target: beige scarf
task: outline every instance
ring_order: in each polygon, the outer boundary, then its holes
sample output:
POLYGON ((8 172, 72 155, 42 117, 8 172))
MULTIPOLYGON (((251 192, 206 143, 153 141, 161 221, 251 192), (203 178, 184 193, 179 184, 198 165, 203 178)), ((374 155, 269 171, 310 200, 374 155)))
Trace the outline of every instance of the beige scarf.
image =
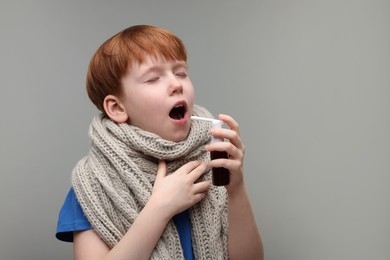
MULTIPOLYGON (((209 130, 210 126, 207 123, 193 120, 188 138, 180 142, 167 141, 154 134, 127 124, 117 124, 110 120, 101 116, 96 116, 90 126, 91 150, 88 156, 82 159, 76 166, 72 174, 72 183, 78 199, 84 213, 101 239, 111 248, 120 240, 130 227, 151 196, 153 184, 157 170, 157 164, 159 160, 167 160, 168 174, 172 173, 184 164, 192 160, 209 161, 209 155, 204 151, 204 147, 210 140, 209 130)), ((227 259, 227 197, 225 188, 212 186, 203 200, 189 209, 191 222, 192 245, 196 259, 227 259)), ((184 259, 178 233, 172 219, 163 233, 152 254, 151 259, 184 259)), ((194 115, 206 117, 211 117, 210 113, 202 107, 194 106, 194 115)), ((210 180, 210 172, 203 177, 210 180)))

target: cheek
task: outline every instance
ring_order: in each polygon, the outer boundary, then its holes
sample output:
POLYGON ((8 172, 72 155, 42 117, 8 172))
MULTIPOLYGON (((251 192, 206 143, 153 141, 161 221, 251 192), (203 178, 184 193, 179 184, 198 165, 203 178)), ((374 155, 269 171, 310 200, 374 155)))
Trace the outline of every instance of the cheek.
POLYGON ((186 90, 189 94, 190 95, 193 97, 194 95, 194 88, 191 81, 190 80, 188 86, 186 90))
POLYGON ((140 109, 145 110, 143 109, 148 108, 152 106, 157 106, 156 103, 158 103, 161 96, 160 94, 155 91, 138 91, 134 93, 133 92, 130 98, 128 100, 131 107, 132 103, 134 107, 139 110, 140 109))
POLYGON ((192 103, 194 103, 195 93, 193 88, 191 88, 187 90, 187 96, 189 100, 188 101, 192 103))
POLYGON ((142 108, 150 113, 156 113, 156 111, 161 111, 162 108, 164 108, 164 103, 161 95, 149 95, 143 99, 143 103, 141 100, 140 108, 142 105, 142 108))
POLYGON ((147 95, 140 95, 137 100, 135 100, 136 112, 135 116, 140 117, 147 117, 150 119, 154 118, 153 119, 154 121, 160 118, 161 118, 160 113, 162 110, 163 112, 164 104, 162 101, 161 95, 148 93, 147 95))

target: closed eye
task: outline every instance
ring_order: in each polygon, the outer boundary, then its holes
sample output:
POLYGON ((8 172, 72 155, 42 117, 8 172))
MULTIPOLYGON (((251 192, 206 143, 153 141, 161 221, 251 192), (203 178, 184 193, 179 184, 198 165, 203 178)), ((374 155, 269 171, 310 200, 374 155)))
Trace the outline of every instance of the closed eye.
POLYGON ((155 82, 159 80, 159 77, 153 77, 148 79, 144 82, 147 83, 151 83, 155 82))
POLYGON ((180 78, 184 78, 188 77, 188 69, 187 65, 182 63, 178 63, 175 67, 174 65, 173 72, 175 76, 180 78))
POLYGON ((178 73, 174 74, 178 77, 184 78, 188 76, 187 73, 183 72, 178 73))

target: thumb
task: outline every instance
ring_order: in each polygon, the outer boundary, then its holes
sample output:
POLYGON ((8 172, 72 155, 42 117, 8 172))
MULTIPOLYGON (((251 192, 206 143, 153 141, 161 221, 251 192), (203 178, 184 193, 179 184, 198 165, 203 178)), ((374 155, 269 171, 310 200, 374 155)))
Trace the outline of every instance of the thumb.
POLYGON ((164 160, 160 160, 158 165, 157 172, 156 176, 155 183, 158 182, 166 176, 167 169, 166 162, 164 160))

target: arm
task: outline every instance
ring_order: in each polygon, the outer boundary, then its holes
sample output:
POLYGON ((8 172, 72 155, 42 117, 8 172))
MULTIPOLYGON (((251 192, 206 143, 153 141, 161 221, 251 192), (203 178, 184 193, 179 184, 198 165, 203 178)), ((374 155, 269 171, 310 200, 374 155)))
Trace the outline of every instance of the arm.
POLYGON ((139 215, 131 227, 118 244, 110 251, 108 247, 93 230, 83 231, 75 234, 74 239, 74 253, 75 259, 149 259, 152 252, 157 242, 164 230, 170 218, 163 209, 158 210, 159 206, 152 203, 148 203, 139 215))
POLYGON ((151 197, 130 228, 121 240, 110 250, 107 246, 93 230, 79 232, 75 232, 74 239, 74 255, 76 260, 89 259, 149 259, 167 224, 174 215, 188 208, 203 199, 210 184, 206 182, 193 183, 205 172, 206 166, 196 161, 193 161, 186 164, 173 174, 166 176, 166 166, 165 162, 160 162, 158 169, 155 183, 151 197))
POLYGON ((255 219, 245 187, 243 185, 241 188, 234 192, 234 194, 230 193, 228 198, 229 200, 228 215, 229 229, 228 240, 229 254, 231 259, 263 259, 264 255, 263 251, 263 247, 260 235, 258 231, 255 219))
POLYGON ((230 173, 230 183, 226 187, 228 194, 228 221, 229 225, 228 242, 229 259, 263 259, 264 255, 262 241, 256 223, 247 192, 244 181, 243 171, 244 147, 241 141, 239 133, 239 125, 234 119, 226 115, 220 115, 219 119, 225 122, 231 129, 212 129, 211 134, 217 137, 228 139, 231 142, 224 142, 214 143, 207 146, 205 150, 212 151, 225 151, 229 154, 229 159, 221 159, 210 161, 208 167, 223 167, 228 169, 230 173))

